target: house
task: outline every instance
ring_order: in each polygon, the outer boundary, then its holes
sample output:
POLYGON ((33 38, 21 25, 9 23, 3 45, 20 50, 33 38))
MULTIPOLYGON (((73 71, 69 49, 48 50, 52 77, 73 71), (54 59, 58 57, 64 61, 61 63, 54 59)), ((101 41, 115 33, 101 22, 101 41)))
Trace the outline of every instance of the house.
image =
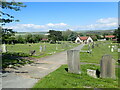
POLYGON ((114 35, 106 35, 105 38, 111 38, 111 39, 115 37, 114 35))
POLYGON ((85 36, 83 37, 77 36, 76 41, 75 39, 75 43, 82 43, 87 44, 93 42, 93 39, 90 37, 85 36))
POLYGON ((43 38, 41 41, 45 42, 49 40, 47 38, 43 38))
POLYGON ((107 35, 104 37, 108 40, 111 40, 116 37, 113 35, 107 35))

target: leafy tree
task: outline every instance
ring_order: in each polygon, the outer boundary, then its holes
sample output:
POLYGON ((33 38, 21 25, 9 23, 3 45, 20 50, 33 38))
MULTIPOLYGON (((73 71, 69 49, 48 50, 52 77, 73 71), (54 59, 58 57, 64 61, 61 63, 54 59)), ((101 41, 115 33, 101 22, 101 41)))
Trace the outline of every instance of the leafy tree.
POLYGON ((49 30, 49 32, 47 32, 51 35, 48 36, 49 39, 55 42, 57 41, 61 41, 62 39, 62 32, 61 31, 49 30))
POLYGON ((76 37, 77 37, 77 33, 73 32, 68 36, 68 39, 66 40, 71 41, 75 41, 76 37))
POLYGON ((66 41, 67 41, 68 36, 72 33, 72 31, 68 29, 67 30, 62 32, 63 40, 66 41))
POLYGON ((15 32, 13 31, 11 30, 13 29, 3 29, 2 27, 2 42, 5 43, 9 43, 9 41, 13 39, 12 35, 13 36, 15 32))
POLYGON ((26 42, 32 43, 36 42, 35 41, 32 34, 28 34, 28 36, 27 34, 25 38, 26 42))
MULTIPOLYGON (((1 1, 0 2, 0 7, 3 9, 8 9, 16 11, 20 11, 21 6, 22 7, 26 7, 26 6, 22 4, 24 3, 18 2, 13 2, 15 1, 9 2, 7 2, 3 0, 1 1)), ((2 26, 6 24, 6 23, 10 23, 16 21, 14 22, 18 22, 20 20, 15 20, 14 17, 15 16, 13 16, 8 13, 0 11, 0 16, 2 16, 2 18, 0 18, 0 22, 2 26)), ((8 43, 11 38, 11 36, 14 36, 15 34, 15 32, 11 29, 6 28, 2 28, 2 36, 1 34, 3 43, 8 43)))
POLYGON ((117 42, 120 43, 120 24, 118 28, 118 29, 115 30, 114 34, 117 38, 117 42))
POLYGON ((25 39, 20 35, 17 37, 17 42, 20 43, 25 43, 25 39))

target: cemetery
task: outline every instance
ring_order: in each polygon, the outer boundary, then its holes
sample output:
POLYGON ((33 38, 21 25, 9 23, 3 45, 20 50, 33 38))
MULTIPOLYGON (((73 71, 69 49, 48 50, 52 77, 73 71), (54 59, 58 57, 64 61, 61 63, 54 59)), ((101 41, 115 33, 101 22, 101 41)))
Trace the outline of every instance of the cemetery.
MULTIPOLYGON (((46 76, 37 83, 35 84, 33 88, 118 88, 119 86, 119 82, 118 84, 119 79, 118 77, 120 76, 119 73, 120 67, 117 67, 118 63, 117 61, 118 59, 117 53, 117 49, 114 49, 114 53, 110 51, 112 50, 108 48, 109 44, 112 48, 112 46, 116 46, 117 44, 109 42, 95 42, 97 43, 93 46, 95 47, 93 49, 91 44, 92 52, 91 53, 76 51, 77 50, 70 50, 67 52, 68 58, 67 57, 68 63, 68 65, 62 65, 60 68, 46 76), (79 57, 78 54, 79 52, 80 52, 79 57), (96 45, 97 44, 99 45, 96 45), (47 83, 48 82, 50 83, 47 83)), ((87 50, 89 45, 85 45, 83 48, 83 50, 87 50)))
MULTIPOLYGON (((112 44, 109 42, 95 42, 100 44, 96 45, 95 46, 91 53, 84 52, 80 52, 80 54, 78 57, 77 54, 80 51, 69 50, 68 53, 68 65, 62 65, 60 68, 46 76, 42 79, 36 84, 35 84, 33 88, 69 88, 117 88, 119 87, 118 83, 119 77, 118 71, 120 70, 120 67, 117 67, 118 64, 117 59, 118 61, 117 49, 114 49, 114 54, 108 47, 110 44, 111 48, 113 44, 115 46, 118 44, 112 43, 112 44), (50 81, 49 82, 49 83, 46 82, 50 81), (104 43, 104 47, 103 45, 104 43), (78 61, 79 59, 79 63, 78 61), (109 55, 106 55, 107 54, 109 55), (72 61, 73 60, 75 61, 72 61)), ((89 45, 85 45, 83 48, 83 50, 87 50, 89 45)), ((92 48, 92 47, 93 46, 89 47, 92 48)))
POLYGON ((1 1, 1 9, 3 9, 0 15, 4 17, 1 18, 1 33, 0 42, 1 40, 0 49, 0 59, 1 57, 0 66, 0 89, 20 89, 18 88, 25 89, 29 89, 56 88, 77 88, 101 90, 101 88, 110 89, 116 90, 120 88, 120 25, 118 26, 117 22, 118 16, 114 15, 116 10, 116 5, 120 5, 117 3, 109 3, 100 2, 102 3, 90 2, 83 3, 77 2, 45 2, 47 3, 39 2, 36 3, 32 2, 16 2, 16 0, 9 1, 3 0, 1 1), (26 8, 23 11, 22 8, 26 8), (11 13, 10 11, 16 11, 11 13), (80 12, 87 11, 84 13, 80 12))
MULTIPOLYGON (((32 44, 17 44, 13 45, 3 44, 2 49, 3 53, 2 62, 3 72, 6 72, 6 70, 10 72, 12 69, 15 73, 19 72, 20 75, 26 75, 30 73, 29 71, 23 70, 21 69, 23 68, 27 68, 27 64, 28 65, 36 67, 37 63, 35 59, 36 58, 40 59, 40 58, 53 55, 60 52, 67 51, 66 53, 67 57, 67 62, 60 67, 56 70, 47 74, 46 74, 39 80, 38 78, 38 82, 33 85, 33 88, 118 88, 119 72, 120 67, 116 65, 119 65, 117 52, 118 54, 118 48, 117 43, 113 43, 110 41, 95 41, 97 42, 86 44, 78 44, 66 42, 61 42, 61 44, 38 43, 32 44), (83 48, 79 50, 78 49, 74 49, 72 48, 80 46, 83 45, 83 48), (19 69, 18 70, 18 71, 15 70, 19 69), (112 48, 113 50, 110 49, 112 48), (27 58, 29 57, 30 59, 27 58), (26 73, 21 73, 24 72, 26 73)), ((32 72, 30 76, 34 76, 34 75, 32 72)), ((44 59, 40 64, 44 63, 44 59)), ((38 75, 39 76, 35 76, 37 78, 40 76, 38 75)), ((40 72, 36 73, 39 74, 39 73, 40 72)), ((35 69, 38 70, 40 69, 35 69)))

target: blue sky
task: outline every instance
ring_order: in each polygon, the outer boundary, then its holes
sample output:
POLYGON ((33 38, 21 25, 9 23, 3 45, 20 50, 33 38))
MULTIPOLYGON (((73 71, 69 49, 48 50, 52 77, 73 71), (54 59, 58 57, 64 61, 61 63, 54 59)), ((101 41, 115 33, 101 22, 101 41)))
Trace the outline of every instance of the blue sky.
POLYGON ((4 11, 9 13, 14 16, 15 16, 15 18, 20 20, 20 22, 19 23, 15 23, 7 24, 6 27, 12 28, 16 31, 22 31, 20 32, 27 31, 27 32, 48 31, 49 29, 62 30, 70 29, 73 30, 79 30, 77 31, 84 30, 100 30, 113 29, 117 28, 118 19, 117 21, 118 13, 118 3, 116 2, 25 2, 24 4, 28 6, 26 8, 22 8, 21 11, 17 12, 9 10, 4 10, 4 11))

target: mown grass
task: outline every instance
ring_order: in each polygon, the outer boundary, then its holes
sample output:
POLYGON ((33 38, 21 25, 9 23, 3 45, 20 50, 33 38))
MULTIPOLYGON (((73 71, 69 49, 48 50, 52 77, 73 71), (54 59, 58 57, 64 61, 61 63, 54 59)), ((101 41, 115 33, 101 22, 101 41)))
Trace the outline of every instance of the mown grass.
POLYGON ((30 54, 30 51, 35 50, 36 51, 35 55, 31 56, 34 57, 38 57, 38 58, 46 56, 51 55, 58 52, 64 51, 71 48, 78 46, 78 44, 71 43, 65 42, 63 43, 65 44, 57 44, 43 43, 28 44, 19 44, 11 45, 7 45, 8 52, 10 52, 23 53, 30 54), (46 50, 41 52, 40 51, 40 45, 44 47, 44 44, 46 46, 46 50), (56 48, 57 46, 57 50, 56 48))
MULTIPOLYGON (((64 69, 67 68, 67 65, 64 65, 60 67, 60 68, 46 76, 40 80, 39 81, 39 82, 35 84, 33 88, 118 88, 118 82, 120 77, 120 73, 117 71, 120 71, 120 68, 116 68, 116 79, 104 78, 105 79, 101 78, 94 78, 90 76, 87 75, 87 69, 100 70, 100 66, 98 66, 90 64, 85 64, 87 65, 81 65, 81 73, 80 75, 76 74, 69 73, 64 69)), ((80 62, 96 63, 99 64, 101 59, 103 55, 108 54, 112 55, 115 60, 117 60, 117 50, 116 50, 113 52, 110 51, 110 48, 108 48, 109 44, 111 46, 117 44, 115 43, 111 44, 111 42, 101 42, 101 45, 100 42, 95 42, 100 44, 98 45, 100 46, 94 46, 96 47, 92 49, 92 53, 91 54, 89 53, 83 52, 85 53, 81 52, 80 53, 80 62)), ((88 45, 85 45, 83 49, 84 50, 88 50, 88 45)))
POLYGON ((55 44, 43 43, 27 44, 19 44, 11 45, 7 45, 7 51, 8 51, 7 53, 3 53, 2 56, 2 65, 0 63, 0 67, 2 66, 3 70, 4 69, 10 66, 11 64, 12 66, 12 67, 24 65, 29 63, 33 63, 33 61, 25 60, 20 57, 32 57, 39 58, 54 54, 55 53, 67 50, 68 49, 78 46, 78 44, 71 43, 65 42, 63 43, 65 44, 55 44), (44 45, 46 46, 46 50, 41 52, 40 51, 40 45, 44 47, 44 45), (36 51, 35 55, 31 56, 30 55, 30 51, 31 51, 34 50, 36 51), (57 46, 57 50, 56 48, 57 46))
MULTIPOLYGON (((98 48, 96 45, 94 48, 90 48, 92 49, 91 55, 90 53, 82 52, 80 52, 80 62, 94 63, 95 63, 99 64, 102 57, 102 56, 108 54, 106 55, 111 55, 116 61, 117 63, 118 58, 118 54, 117 49, 113 51, 115 52, 113 52, 112 53, 110 48, 107 47, 109 46, 113 46, 118 44, 116 43, 112 43, 111 45, 111 42, 103 42, 99 43, 101 42, 95 42, 99 44, 98 48)), ((88 50, 88 45, 85 45, 82 50, 88 50)))
POLYGON ((67 65, 64 65, 60 67, 60 68, 53 72, 43 78, 37 83, 35 84, 33 88, 118 88, 118 69, 116 69, 116 74, 117 78, 115 79, 105 78, 107 79, 98 78, 94 78, 90 76, 87 75, 87 71, 85 70, 90 69, 94 69, 92 70, 100 69, 99 66, 87 64, 85 65, 81 65, 81 72, 83 72, 79 75, 80 74, 75 74, 69 73, 64 69, 67 68, 67 65))

